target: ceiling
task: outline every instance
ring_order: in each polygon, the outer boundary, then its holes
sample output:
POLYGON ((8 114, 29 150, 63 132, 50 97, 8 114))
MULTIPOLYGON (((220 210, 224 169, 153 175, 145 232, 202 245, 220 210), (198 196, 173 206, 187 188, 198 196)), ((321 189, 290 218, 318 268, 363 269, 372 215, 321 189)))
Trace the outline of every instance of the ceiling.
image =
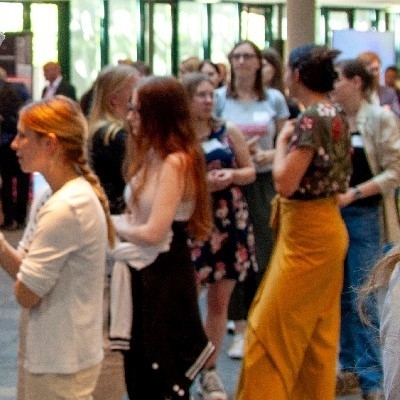
POLYGON ((339 6, 357 8, 355 7, 379 8, 389 8, 395 6, 399 6, 399 0, 354 0, 350 2, 347 0, 317 0, 317 4, 323 6, 327 5, 332 6, 339 6))
MULTIPOLYGON (((329 6, 349 8, 372 8, 387 9, 389 10, 394 8, 400 11, 400 4, 399 0, 351 0, 353 1, 345 0, 316 0, 316 4, 319 6, 329 6)), ((269 4, 286 3, 286 0, 238 0, 244 3, 259 4, 269 4)))

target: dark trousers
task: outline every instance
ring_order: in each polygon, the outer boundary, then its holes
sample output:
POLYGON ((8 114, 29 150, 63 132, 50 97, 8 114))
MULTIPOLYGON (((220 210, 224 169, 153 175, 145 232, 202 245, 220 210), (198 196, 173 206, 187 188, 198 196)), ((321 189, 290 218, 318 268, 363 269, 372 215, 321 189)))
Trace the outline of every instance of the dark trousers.
POLYGON ((195 281, 194 270, 190 257, 184 223, 174 222, 173 227, 174 236, 169 251, 160 254, 152 264, 139 271, 131 269, 133 310, 132 335, 130 350, 124 353, 124 361, 126 385, 130 400, 189 400, 192 381, 186 374, 196 362, 200 362, 199 369, 203 366, 208 358, 204 358, 199 361, 199 357, 208 344, 208 339, 205 334, 199 311, 195 281))
POLYGON ((0 146, 0 173, 2 181, 1 198, 4 217, 4 225, 11 225, 15 221, 19 224, 24 224, 26 219, 30 185, 30 174, 23 173, 20 167, 15 152, 7 145, 0 146), (13 180, 16 179, 16 194, 15 199, 13 193, 13 180))

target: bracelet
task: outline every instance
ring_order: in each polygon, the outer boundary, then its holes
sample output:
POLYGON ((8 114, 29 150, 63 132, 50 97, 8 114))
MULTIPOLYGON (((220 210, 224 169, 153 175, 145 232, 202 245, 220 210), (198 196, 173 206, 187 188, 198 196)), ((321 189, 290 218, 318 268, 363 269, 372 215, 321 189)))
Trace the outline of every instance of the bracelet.
POLYGON ((359 200, 363 198, 363 194, 358 186, 357 186, 353 188, 352 187, 354 201, 359 200))

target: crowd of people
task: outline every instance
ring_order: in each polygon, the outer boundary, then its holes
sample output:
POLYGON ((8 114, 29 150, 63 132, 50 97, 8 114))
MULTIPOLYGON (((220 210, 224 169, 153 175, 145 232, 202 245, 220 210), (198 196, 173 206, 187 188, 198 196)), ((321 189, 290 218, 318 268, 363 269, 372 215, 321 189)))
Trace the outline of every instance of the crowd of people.
POLYGON ((25 228, 19 245, 15 250, 0 232, 0 265, 15 281, 15 297, 22 306, 19 359, 18 400, 67 398, 79 400, 121 400, 126 392, 131 400, 189 399, 196 376, 204 400, 228 400, 228 395, 217 369, 228 321, 233 323, 234 336, 228 355, 242 360, 236 400, 324 400, 361 391, 364 400, 400 399, 399 375, 400 315, 398 311, 400 223, 395 194, 400 186, 400 109, 394 65, 385 70, 386 85, 380 85, 381 66, 378 54, 367 51, 350 60, 338 59, 339 51, 308 43, 292 50, 284 67, 280 54, 272 48, 262 50, 249 40, 238 41, 227 56, 228 65, 191 56, 181 62, 178 77, 152 75, 150 67, 141 61, 124 60, 103 68, 78 103, 75 87, 64 78, 57 62, 47 62, 42 69, 48 83, 39 102, 24 98, 0 70, 0 170, 2 181, 3 230, 25 228), (48 185, 30 201, 31 173, 41 172, 48 185), (206 291, 205 317, 199 312, 199 296, 206 291))

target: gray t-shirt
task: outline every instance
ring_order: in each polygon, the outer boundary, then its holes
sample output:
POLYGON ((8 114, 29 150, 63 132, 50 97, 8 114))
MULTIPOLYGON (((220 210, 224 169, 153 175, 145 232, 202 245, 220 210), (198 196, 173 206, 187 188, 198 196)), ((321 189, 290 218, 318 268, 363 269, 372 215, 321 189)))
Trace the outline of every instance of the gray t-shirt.
MULTIPOLYGON (((261 101, 254 100, 250 101, 244 101, 226 97, 226 86, 216 90, 215 113, 218 117, 236 124, 241 130, 247 139, 256 136, 260 137, 258 144, 262 150, 274 149, 274 144, 276 132, 276 120, 288 118, 289 112, 286 101, 282 93, 275 89, 269 88, 265 89, 266 99, 261 101)), ((270 164, 262 167, 256 166, 257 172, 263 172, 270 171, 272 167, 270 164)))

